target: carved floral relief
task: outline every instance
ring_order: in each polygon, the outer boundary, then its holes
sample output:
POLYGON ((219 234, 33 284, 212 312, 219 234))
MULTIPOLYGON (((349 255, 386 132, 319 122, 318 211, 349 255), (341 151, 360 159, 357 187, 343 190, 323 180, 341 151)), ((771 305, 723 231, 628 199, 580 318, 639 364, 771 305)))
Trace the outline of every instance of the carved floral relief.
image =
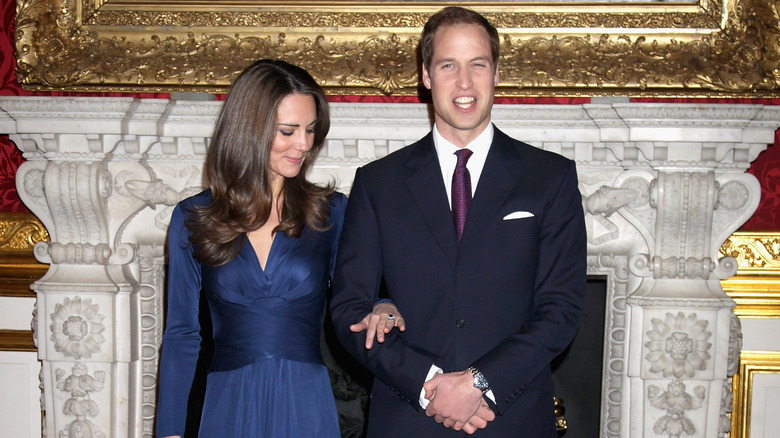
POLYGON ((101 391, 104 387, 106 376, 105 371, 97 370, 91 376, 85 364, 77 361, 75 365, 71 370, 71 374, 66 376, 66 372, 60 368, 55 371, 57 384, 57 389, 69 393, 71 397, 66 400, 63 406, 63 414, 76 417, 77 419, 68 424, 59 434, 58 438, 105 438, 105 434, 100 431, 99 427, 90 421, 87 417, 96 417, 100 412, 99 406, 91 397, 91 393, 101 391))
POLYGON ((54 346, 57 351, 62 353, 66 356, 77 359, 84 358, 90 358, 92 354, 101 351, 100 345, 106 341, 102 334, 106 328, 102 323, 104 315, 99 312, 98 304, 92 304, 91 299, 82 299, 77 296, 72 299, 65 298, 62 304, 56 304, 55 311, 51 316, 52 324, 50 325, 51 339, 55 342, 54 346))
POLYGON ((697 432, 694 423, 685 412, 701 408, 706 397, 706 391, 704 387, 699 385, 694 388, 694 394, 689 394, 686 389, 686 385, 680 379, 673 379, 664 391, 660 386, 652 385, 648 386, 648 394, 652 407, 665 410, 666 414, 657 420, 652 428, 655 433, 667 435, 671 438, 677 438, 684 435, 693 435, 697 432))
POLYGON ((645 357, 650 363, 650 372, 659 373, 666 377, 673 376, 677 378, 686 377, 693 378, 697 370, 706 370, 707 362, 711 357, 710 352, 712 345, 709 340, 713 334, 707 330, 708 321, 698 319, 696 313, 691 313, 686 317, 681 311, 676 314, 667 313, 665 319, 651 318, 653 330, 648 331, 647 336, 651 339, 644 344, 649 351, 645 357))

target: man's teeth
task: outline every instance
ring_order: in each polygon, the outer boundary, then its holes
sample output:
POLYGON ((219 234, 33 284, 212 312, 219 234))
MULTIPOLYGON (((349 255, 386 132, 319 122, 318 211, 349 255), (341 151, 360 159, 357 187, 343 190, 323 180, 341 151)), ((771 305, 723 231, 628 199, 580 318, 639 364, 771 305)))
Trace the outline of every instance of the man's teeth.
POLYGON ((475 102, 475 98, 471 97, 463 97, 455 99, 455 104, 460 107, 467 107, 471 105, 475 102))

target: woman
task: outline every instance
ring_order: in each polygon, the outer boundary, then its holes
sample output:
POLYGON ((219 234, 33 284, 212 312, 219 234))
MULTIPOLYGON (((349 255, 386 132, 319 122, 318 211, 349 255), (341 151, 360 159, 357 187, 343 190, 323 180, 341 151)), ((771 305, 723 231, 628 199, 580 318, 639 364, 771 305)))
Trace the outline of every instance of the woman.
MULTIPOLYGON (((215 350, 209 371, 199 437, 339 437, 338 421, 329 378, 318 347, 326 295, 347 198, 330 187, 320 187, 308 182, 305 177, 329 129, 329 108, 323 91, 305 70, 281 61, 260 60, 245 70, 235 81, 219 115, 205 165, 209 189, 179 203, 172 216, 168 236, 169 274, 167 327, 163 338, 157 423, 157 437, 179 436, 184 433, 187 402, 200 347, 198 316, 199 291, 204 291, 212 321, 215 350)), ((394 326, 403 329, 401 317, 387 318, 388 313, 397 313, 392 304, 381 304, 358 325, 379 340, 394 326)))

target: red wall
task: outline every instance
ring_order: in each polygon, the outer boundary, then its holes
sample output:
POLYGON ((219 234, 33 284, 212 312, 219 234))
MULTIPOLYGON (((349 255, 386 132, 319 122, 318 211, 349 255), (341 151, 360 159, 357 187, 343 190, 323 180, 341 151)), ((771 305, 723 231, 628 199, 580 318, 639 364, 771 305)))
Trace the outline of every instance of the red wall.
MULTIPOLYGON (((770 145, 751 166, 749 172, 758 178, 762 186, 762 197, 757 213, 742 227, 742 231, 780 231, 780 146, 770 145)), ((15 72, 15 59, 13 53, 13 21, 16 5, 16 1, 4 0, 0 3, 0 73, 0 96, 23 96, 36 95, 59 96, 124 96, 169 98, 169 94, 72 93, 60 92, 30 92, 23 90, 17 82, 15 72)), ((6 135, 0 135, 0 212, 27 211, 26 207, 22 204, 15 189, 14 176, 18 167, 24 160, 20 152, 6 135)), ((580 104, 589 102, 588 98, 497 98, 495 103, 502 104, 534 103, 543 104, 580 104)), ((360 96, 330 96, 329 100, 335 102, 421 102, 418 97, 360 96)), ((692 102, 757 103, 772 105, 780 105, 780 99, 760 99, 678 100, 669 99, 663 101, 674 102, 692 102)), ((660 101, 656 99, 636 99, 633 101, 660 101)), ((776 132, 775 144, 780 144, 780 136, 776 132)))
POLYGON ((774 144, 769 146, 752 164, 748 172, 756 176, 761 185, 761 201, 756 212, 747 223, 742 226, 741 231, 780 231, 780 129, 775 134, 774 144))

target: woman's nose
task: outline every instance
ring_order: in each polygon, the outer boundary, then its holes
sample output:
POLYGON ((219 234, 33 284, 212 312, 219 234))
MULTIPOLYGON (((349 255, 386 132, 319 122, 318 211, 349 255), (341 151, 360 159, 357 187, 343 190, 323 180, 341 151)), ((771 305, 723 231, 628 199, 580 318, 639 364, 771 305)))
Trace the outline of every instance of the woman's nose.
POLYGON ((304 151, 308 151, 312 146, 313 141, 312 136, 307 130, 302 130, 302 133, 296 136, 295 147, 300 150, 304 151))

